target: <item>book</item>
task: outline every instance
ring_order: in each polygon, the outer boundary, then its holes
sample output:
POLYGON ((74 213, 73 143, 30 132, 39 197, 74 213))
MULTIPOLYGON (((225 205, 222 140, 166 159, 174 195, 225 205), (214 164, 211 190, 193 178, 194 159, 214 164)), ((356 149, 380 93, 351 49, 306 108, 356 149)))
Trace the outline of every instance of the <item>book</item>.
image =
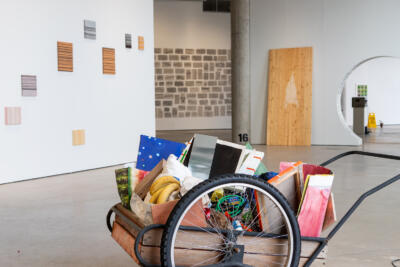
POLYGON ((334 175, 308 175, 305 183, 302 198, 300 202, 298 216, 298 221, 300 229, 301 236, 314 237, 319 237, 322 231, 329 199, 331 194, 331 188, 333 183, 334 175))
POLYGON ((146 171, 151 171, 162 159, 166 160, 170 154, 176 155, 174 156, 179 157, 185 148, 185 144, 175 142, 145 135, 141 135, 137 160, 136 167, 138 169, 146 171))
MULTIPOLYGON (((300 178, 299 171, 302 167, 303 163, 301 162, 296 162, 293 166, 280 173, 276 176, 267 182, 271 184, 283 194, 286 198, 290 206, 293 210, 297 210, 300 199, 301 194, 300 187, 300 178)), ((284 222, 279 210, 275 206, 276 204, 272 202, 268 197, 264 197, 263 194, 259 195, 255 192, 256 199, 257 211, 259 215, 259 224, 262 230, 273 233, 279 234, 281 232, 274 232, 274 229, 280 229, 284 222)))

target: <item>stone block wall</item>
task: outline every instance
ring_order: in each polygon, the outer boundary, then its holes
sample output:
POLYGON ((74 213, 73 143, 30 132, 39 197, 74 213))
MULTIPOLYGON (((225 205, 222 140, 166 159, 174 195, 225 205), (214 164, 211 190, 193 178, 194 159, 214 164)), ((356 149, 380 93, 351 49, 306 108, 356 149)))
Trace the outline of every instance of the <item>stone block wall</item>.
POLYGON ((207 49, 155 48, 155 95, 156 119, 171 118, 182 118, 231 116, 231 52, 227 49, 207 49))

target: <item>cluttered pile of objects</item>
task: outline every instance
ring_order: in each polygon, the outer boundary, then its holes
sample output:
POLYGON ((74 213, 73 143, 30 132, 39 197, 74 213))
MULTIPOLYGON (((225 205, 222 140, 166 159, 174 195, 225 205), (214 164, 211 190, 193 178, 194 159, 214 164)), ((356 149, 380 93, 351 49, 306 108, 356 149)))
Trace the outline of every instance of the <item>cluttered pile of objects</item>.
MULTIPOLYGON (((241 145, 221 140, 215 137, 197 134, 185 144, 142 135, 140 139, 137 164, 127 164, 121 169, 116 170, 116 179, 121 202, 125 215, 132 219, 139 228, 155 224, 165 224, 180 199, 190 194, 196 194, 196 189, 207 187, 205 182, 215 178, 224 180, 224 175, 231 174, 249 179, 250 176, 267 182, 275 187, 286 199, 297 219, 301 236, 319 237, 321 233, 335 222, 336 218, 333 195, 331 191, 334 176, 330 170, 323 167, 301 162, 281 162, 279 172, 270 172, 262 162, 265 153, 256 150, 249 144, 241 145)), ((285 233, 283 219, 278 219, 279 204, 268 203, 268 193, 251 186, 230 184, 213 188, 200 194, 193 204, 183 213, 182 225, 216 229, 230 229, 246 232, 265 232, 276 234, 285 233)), ((115 222, 122 231, 113 233, 114 239, 137 261, 131 247, 138 232, 131 229, 123 222, 115 222), (124 234, 131 235, 131 239, 122 238, 124 234)))
MULTIPOLYGON (((141 135, 136 165, 132 164, 126 164, 125 168, 116 170, 116 178, 122 205, 136 214, 143 219, 145 225, 152 223, 165 223, 168 213, 180 198, 196 185, 209 178, 229 173, 234 173, 252 175, 271 175, 261 161, 265 153, 254 150, 249 143, 245 146, 220 140, 215 137, 203 135, 195 135, 191 140, 184 144, 158 138, 141 135)), ((216 191, 212 199, 222 198, 224 194, 216 191)))

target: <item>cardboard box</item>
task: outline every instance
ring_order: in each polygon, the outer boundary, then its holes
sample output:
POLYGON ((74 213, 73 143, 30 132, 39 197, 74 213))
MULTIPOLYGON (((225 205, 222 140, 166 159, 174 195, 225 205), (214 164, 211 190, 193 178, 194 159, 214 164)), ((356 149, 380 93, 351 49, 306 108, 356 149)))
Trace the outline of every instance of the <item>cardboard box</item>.
POLYGON ((161 160, 153 169, 153 170, 148 173, 143 179, 143 180, 139 182, 134 191, 141 199, 144 199, 149 191, 152 184, 156 177, 162 172, 163 168, 163 167, 166 162, 165 160, 161 160))

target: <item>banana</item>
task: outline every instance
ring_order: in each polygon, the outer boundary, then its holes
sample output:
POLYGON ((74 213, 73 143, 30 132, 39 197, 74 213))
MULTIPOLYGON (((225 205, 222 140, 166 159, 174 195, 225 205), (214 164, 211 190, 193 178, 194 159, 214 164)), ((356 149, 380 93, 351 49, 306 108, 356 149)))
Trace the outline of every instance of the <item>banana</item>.
POLYGON ((165 188, 166 187, 161 187, 163 188, 158 189, 151 197, 149 201, 151 204, 155 204, 157 201, 157 200, 161 193, 165 188))
POLYGON ((153 183, 150 188, 150 194, 152 195, 161 188, 168 185, 172 183, 179 185, 180 185, 180 182, 178 180, 171 176, 164 176, 158 179, 154 182, 153 183))
POLYGON ((179 184, 173 183, 168 185, 162 190, 162 191, 160 195, 157 200, 157 204, 161 204, 167 202, 168 199, 172 192, 179 190, 180 187, 179 184))

